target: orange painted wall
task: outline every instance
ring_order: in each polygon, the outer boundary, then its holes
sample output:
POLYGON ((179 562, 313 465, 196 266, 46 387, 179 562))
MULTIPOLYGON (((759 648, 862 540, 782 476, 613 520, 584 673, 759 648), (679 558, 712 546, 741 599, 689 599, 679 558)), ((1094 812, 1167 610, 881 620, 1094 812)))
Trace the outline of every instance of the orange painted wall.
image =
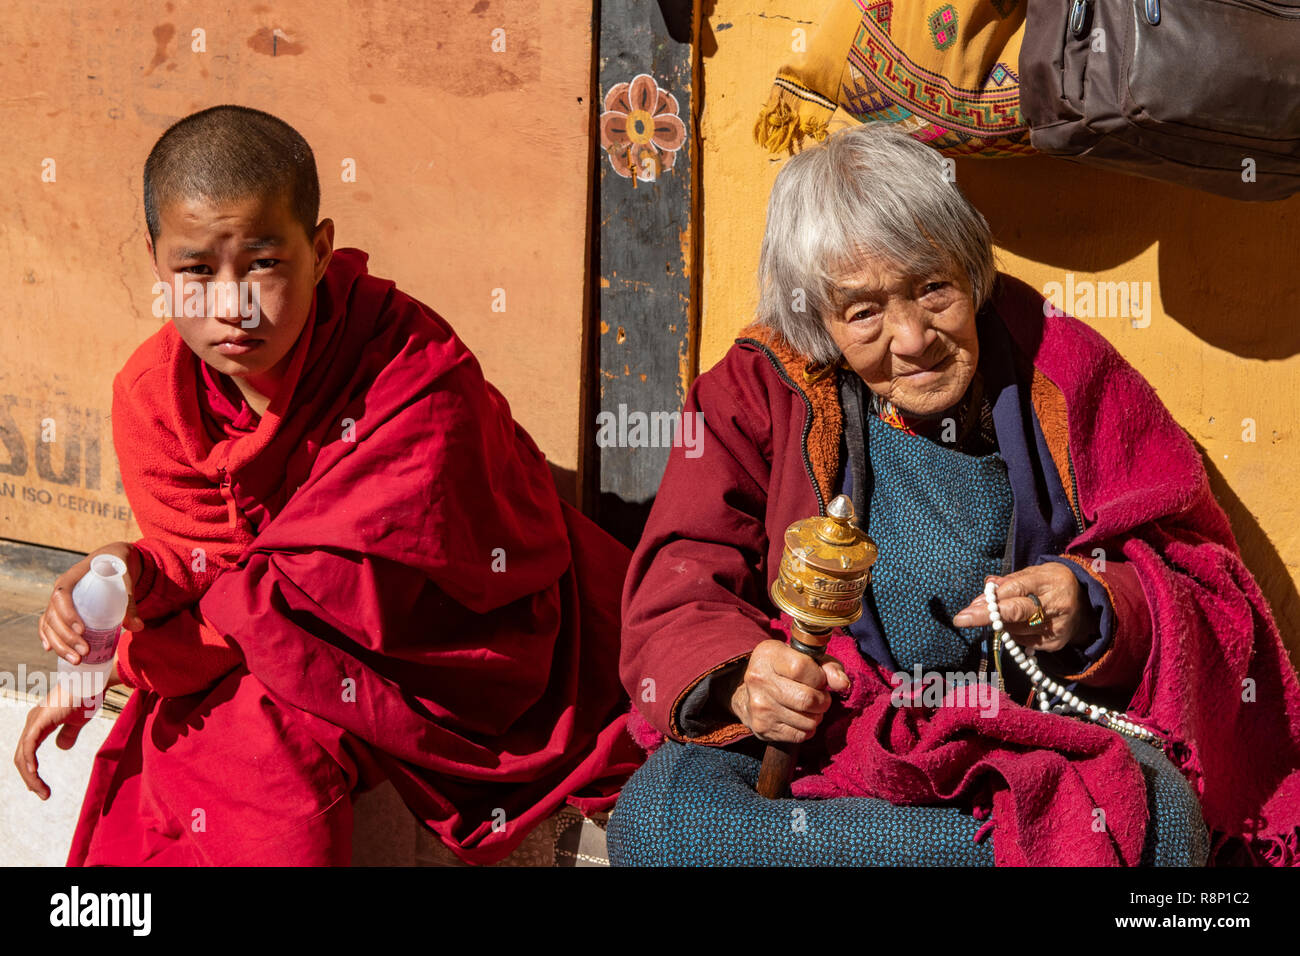
POLYGON ((336 246, 359 246, 371 254, 370 268, 442 313, 477 354, 487 374, 556 467, 570 476, 578 465, 584 259, 587 231, 591 5, 573 0, 538 5, 524 0, 490 0, 461 4, 401 4, 364 0, 260 4, 223 2, 122 4, 93 1, 6 5, 1 13, 0 175, 7 187, 0 224, 0 537, 78 550, 139 536, 117 483, 109 419, 112 377, 138 343, 156 330, 140 188, 142 163, 167 125, 195 110, 229 101, 270 111, 295 126, 313 146, 322 183, 322 215, 336 221, 336 246), (343 160, 356 160, 357 182, 342 182, 343 160), (495 289, 505 289, 505 312, 491 310, 495 289), (41 441, 44 420, 54 421, 53 443, 41 441), (505 52, 491 49, 496 29, 504 30, 505 52), (46 159, 54 160, 54 182, 41 179, 46 159), (202 30, 205 50, 197 52, 195 30, 202 30))
MULTIPOLYGON (((1073 272, 1076 280, 1150 282, 1151 323, 1137 329, 1122 315, 1086 319, 1141 371, 1202 452, 1214 492, 1230 518, 1246 562, 1269 600, 1294 659, 1300 660, 1300 412, 1300 273, 1293 266, 1293 250, 1300 246, 1300 196, 1278 203, 1243 203, 1039 155, 1015 160, 957 160, 957 183, 992 225, 1000 267, 1042 290, 1073 272)), ((795 29, 812 33, 823 4, 798 0, 769 0, 761 5, 735 0, 715 0, 704 27, 703 202, 704 277, 700 367, 706 370, 724 354, 738 330, 752 319, 757 296, 756 271, 768 193, 781 164, 752 143, 752 126, 779 66, 790 57, 795 29)))

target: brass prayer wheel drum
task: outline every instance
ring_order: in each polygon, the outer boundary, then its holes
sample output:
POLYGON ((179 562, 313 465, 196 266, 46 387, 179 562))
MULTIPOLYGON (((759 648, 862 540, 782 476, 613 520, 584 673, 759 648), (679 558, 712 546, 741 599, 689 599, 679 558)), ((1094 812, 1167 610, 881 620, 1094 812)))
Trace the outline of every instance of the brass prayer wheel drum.
MULTIPOLYGON (((870 579, 870 571, 878 556, 878 546, 855 524, 855 513, 851 500, 842 494, 829 503, 825 514, 794 522, 787 528, 779 573, 770 590, 774 604, 793 618, 790 646, 817 661, 822 661, 832 628, 850 625, 862 616, 862 597, 870 579)), ((773 742, 767 745, 755 789, 762 797, 777 798, 785 794, 794 771, 799 743, 773 742)))
POLYGON ((851 500, 841 494, 828 505, 825 516, 816 516, 795 522, 788 527, 778 576, 771 586, 771 596, 777 607, 788 613, 802 629, 814 635, 853 623, 861 617, 863 594, 870 580, 870 570, 878 556, 877 546, 855 523, 855 513, 851 500))

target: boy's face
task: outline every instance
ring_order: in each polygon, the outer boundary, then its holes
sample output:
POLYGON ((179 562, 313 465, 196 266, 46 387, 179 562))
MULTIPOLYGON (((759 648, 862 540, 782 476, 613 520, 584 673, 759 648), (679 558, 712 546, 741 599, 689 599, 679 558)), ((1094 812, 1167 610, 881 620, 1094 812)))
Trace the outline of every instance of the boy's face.
POLYGON ((184 296, 169 306, 175 328, 192 351, 215 370, 244 380, 264 395, 270 395, 284 373, 292 349, 310 313, 314 288, 324 273, 332 253, 333 221, 323 219, 309 240, 283 196, 265 196, 217 202, 196 198, 165 204, 159 211, 159 234, 156 246, 146 239, 156 277, 173 291, 179 274, 184 296), (206 289, 199 315, 192 314, 199 298, 183 285, 195 281, 206 289))

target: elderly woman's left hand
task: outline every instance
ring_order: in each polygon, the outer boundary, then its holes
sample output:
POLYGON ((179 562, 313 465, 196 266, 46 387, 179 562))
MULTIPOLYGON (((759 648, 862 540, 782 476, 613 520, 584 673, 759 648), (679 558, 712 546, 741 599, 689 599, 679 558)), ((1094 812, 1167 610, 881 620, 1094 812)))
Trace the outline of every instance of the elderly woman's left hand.
MULTIPOLYGON (((1005 576, 990 575, 984 580, 993 580, 997 585, 996 598, 1004 629, 1024 648, 1052 652, 1072 644, 1087 643, 1097 628, 1096 614, 1082 584, 1072 571, 1059 562, 1044 562, 1005 576), (1029 593, 1034 593, 1042 604, 1044 619, 1042 624, 1032 627, 1027 623, 1037 609, 1029 593)), ((954 617, 953 624, 959 627, 985 626, 991 623, 986 602, 982 593, 954 617)))

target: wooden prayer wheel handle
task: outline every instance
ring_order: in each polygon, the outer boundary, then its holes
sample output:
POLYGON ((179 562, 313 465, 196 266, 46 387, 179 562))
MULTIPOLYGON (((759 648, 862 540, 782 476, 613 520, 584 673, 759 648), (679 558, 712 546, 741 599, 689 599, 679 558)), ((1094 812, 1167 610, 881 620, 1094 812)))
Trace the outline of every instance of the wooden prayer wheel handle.
POLYGON ((776 742, 768 744, 765 751, 756 788, 759 795, 768 799, 776 799, 786 796, 797 758, 799 743, 776 742))
MULTIPOLYGON (((770 799, 786 797, 797 759, 800 744, 792 742, 776 742, 767 744, 755 790, 760 796, 770 799)), ((793 625, 790 646, 820 663, 830 636, 830 628, 813 633, 805 630, 797 620, 793 625)))

